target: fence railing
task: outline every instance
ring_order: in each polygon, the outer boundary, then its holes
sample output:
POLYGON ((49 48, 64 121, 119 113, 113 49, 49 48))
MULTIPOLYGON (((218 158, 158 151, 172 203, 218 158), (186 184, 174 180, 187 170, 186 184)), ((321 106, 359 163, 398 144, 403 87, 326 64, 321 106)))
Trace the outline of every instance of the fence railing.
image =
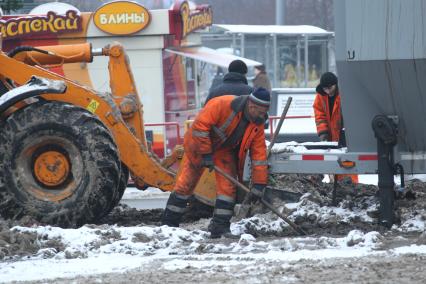
MULTIPOLYGON (((280 119, 282 117, 278 116, 269 116, 269 125, 270 135, 270 139, 272 139, 274 134, 274 122, 280 119)), ((285 119, 299 119, 314 118, 314 116, 286 116, 285 119)))

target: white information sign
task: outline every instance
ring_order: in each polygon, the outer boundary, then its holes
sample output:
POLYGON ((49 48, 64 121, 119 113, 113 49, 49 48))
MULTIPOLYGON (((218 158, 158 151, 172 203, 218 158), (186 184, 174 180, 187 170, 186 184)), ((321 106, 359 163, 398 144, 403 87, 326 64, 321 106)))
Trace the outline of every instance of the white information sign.
POLYGON ((285 106, 289 96, 293 97, 289 110, 286 117, 297 116, 314 116, 313 106, 315 95, 313 94, 278 94, 277 103, 277 116, 280 116, 285 106))

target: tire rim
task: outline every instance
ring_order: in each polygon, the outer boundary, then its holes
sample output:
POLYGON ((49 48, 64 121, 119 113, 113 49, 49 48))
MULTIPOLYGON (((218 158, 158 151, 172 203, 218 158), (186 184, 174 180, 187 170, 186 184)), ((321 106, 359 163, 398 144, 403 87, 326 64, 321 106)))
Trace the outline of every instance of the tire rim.
POLYGON ((69 175, 70 171, 70 166, 69 161, 66 156, 62 153, 58 151, 47 151, 42 153, 35 159, 34 164, 34 174, 37 181, 42 184, 48 187, 56 187, 60 185, 65 182, 69 175))
POLYGON ((20 150, 16 160, 17 178, 27 192, 42 201, 59 202, 72 196, 83 180, 83 168, 84 162, 79 148, 66 137, 48 136, 38 137, 33 139, 20 150))

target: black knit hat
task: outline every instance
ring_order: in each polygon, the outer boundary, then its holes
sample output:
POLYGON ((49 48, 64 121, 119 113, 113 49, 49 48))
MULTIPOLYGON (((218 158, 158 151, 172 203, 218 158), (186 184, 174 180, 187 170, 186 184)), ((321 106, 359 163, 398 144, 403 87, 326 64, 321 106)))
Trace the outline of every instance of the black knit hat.
POLYGON ((320 79, 320 84, 317 86, 316 91, 321 94, 324 94, 323 88, 332 86, 333 85, 337 85, 338 83, 338 79, 336 75, 331 72, 327 72, 323 74, 322 75, 320 79))
POLYGON ((271 98, 270 93, 267 89, 260 87, 256 89, 249 95, 249 100, 258 105, 269 107, 271 98))
POLYGON ((329 87, 333 85, 337 85, 338 81, 338 79, 336 75, 331 72, 327 72, 323 74, 322 75, 320 79, 320 86, 323 87, 329 87))
POLYGON ((231 62, 228 67, 228 71, 231 72, 239 73, 244 75, 247 74, 248 70, 247 65, 241 60, 235 60, 231 62))

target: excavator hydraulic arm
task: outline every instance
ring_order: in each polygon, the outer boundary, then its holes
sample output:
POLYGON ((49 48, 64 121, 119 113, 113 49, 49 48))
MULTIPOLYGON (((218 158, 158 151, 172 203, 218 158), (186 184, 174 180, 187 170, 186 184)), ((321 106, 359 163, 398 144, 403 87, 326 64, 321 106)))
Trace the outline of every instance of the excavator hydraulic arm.
POLYGON ((66 85, 65 96, 59 96, 52 94, 44 94, 40 96, 47 100, 61 101, 87 109, 99 118, 112 134, 119 151, 120 158, 138 183, 159 188, 168 191, 172 190, 175 180, 175 173, 166 169, 148 152, 144 129, 142 105, 138 96, 128 58, 122 46, 118 42, 99 50, 92 50, 89 44, 46 47, 36 48, 43 51, 26 51, 12 55, 12 58, 0 51, 0 81, 5 82, 12 82, 16 86, 23 85, 34 76, 63 81, 66 85), (100 93, 36 65, 54 65, 75 62, 90 62, 95 55, 109 56, 110 85, 112 94, 100 93))

